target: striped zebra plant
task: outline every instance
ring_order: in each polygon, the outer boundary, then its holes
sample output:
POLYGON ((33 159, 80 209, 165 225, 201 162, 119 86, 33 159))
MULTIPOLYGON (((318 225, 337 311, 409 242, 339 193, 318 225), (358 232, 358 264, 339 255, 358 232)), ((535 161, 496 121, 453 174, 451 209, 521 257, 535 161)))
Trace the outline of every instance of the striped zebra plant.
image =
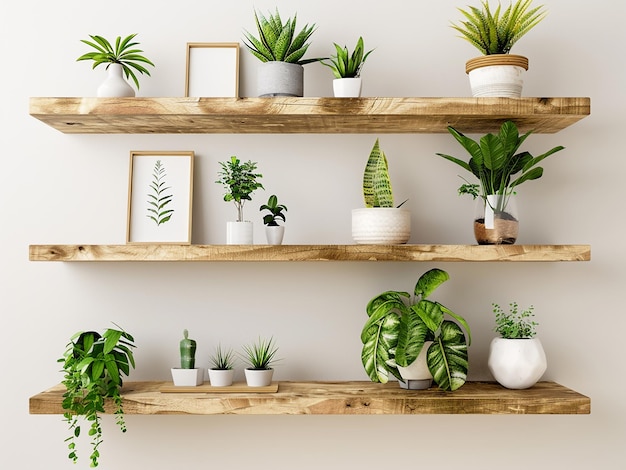
POLYGON ((393 207, 394 201, 392 189, 388 172, 388 164, 385 153, 380 149, 379 140, 377 139, 373 147, 366 165, 363 177, 363 194, 366 208, 379 207, 393 207))

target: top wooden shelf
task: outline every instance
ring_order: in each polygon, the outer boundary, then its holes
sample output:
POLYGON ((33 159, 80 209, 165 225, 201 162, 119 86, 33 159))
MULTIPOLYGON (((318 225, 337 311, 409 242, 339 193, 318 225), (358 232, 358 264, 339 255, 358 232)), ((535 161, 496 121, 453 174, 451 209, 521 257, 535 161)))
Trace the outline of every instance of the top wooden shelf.
POLYGON ((537 133, 555 133, 590 115, 590 98, 394 98, 374 97, 366 98, 288 97, 266 98, 203 98, 181 97, 149 98, 111 98, 35 97, 30 99, 30 115, 64 133, 74 134, 196 134, 203 133, 272 134, 276 133, 361 134, 445 133, 450 125, 465 133, 480 133, 493 132, 506 120, 513 120, 523 132, 531 130, 537 133))

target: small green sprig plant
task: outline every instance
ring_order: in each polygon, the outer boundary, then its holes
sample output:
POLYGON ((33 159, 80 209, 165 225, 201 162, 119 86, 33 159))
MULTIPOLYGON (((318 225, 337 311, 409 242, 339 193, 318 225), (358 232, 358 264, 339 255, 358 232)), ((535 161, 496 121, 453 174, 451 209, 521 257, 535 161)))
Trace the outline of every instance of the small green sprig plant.
POLYGON ((342 47, 335 43, 336 55, 330 57, 330 63, 324 62, 322 59, 321 63, 330 68, 337 79, 346 78, 359 78, 364 63, 369 55, 374 50, 371 50, 365 53, 363 38, 359 37, 356 45, 351 55, 346 45, 342 47))
POLYGON ((237 222, 245 221, 243 213, 245 202, 252 200, 251 195, 258 189, 264 189, 262 184, 256 180, 262 177, 262 174, 256 172, 257 168, 257 163, 252 161, 242 162, 236 156, 232 156, 230 160, 226 162, 219 162, 221 169, 218 173, 219 179, 214 182, 224 185, 226 191, 224 195, 224 201, 229 202, 233 201, 237 209, 237 222))
POLYGON ((534 316, 534 306, 531 306, 521 312, 516 301, 509 304, 509 313, 505 312, 498 304, 493 303, 493 311, 495 315, 496 326, 494 330, 503 338, 508 339, 528 339, 536 336, 536 328, 539 324, 533 320, 534 316))
POLYGON ((233 350, 229 348, 230 349, 223 349, 220 343, 215 347, 215 352, 209 357, 209 361, 212 369, 219 370, 232 370, 234 367, 236 358, 233 350))
POLYGON ((278 220, 286 221, 286 217, 283 212, 287 212, 287 206, 278 203, 277 195, 271 195, 269 198, 267 203, 260 206, 259 210, 262 211, 266 210, 271 213, 264 215, 263 219, 263 223, 267 226, 279 226, 278 220))
POLYGON ((255 342, 248 345, 243 345, 243 358, 249 365, 249 369, 260 370, 266 370, 271 369, 273 364, 277 361, 276 354, 279 348, 275 345, 273 337, 268 340, 260 338, 255 342))

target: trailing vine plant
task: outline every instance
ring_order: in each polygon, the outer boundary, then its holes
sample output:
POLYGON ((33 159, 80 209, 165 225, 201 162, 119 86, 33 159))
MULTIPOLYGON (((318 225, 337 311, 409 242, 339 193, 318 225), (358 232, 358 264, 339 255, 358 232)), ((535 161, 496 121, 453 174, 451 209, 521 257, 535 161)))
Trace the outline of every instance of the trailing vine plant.
POLYGON ((147 194, 148 198, 147 216, 159 226, 164 223, 170 220, 173 214, 174 210, 165 208, 173 199, 173 194, 164 194, 172 187, 167 187, 165 182, 166 172, 165 168, 161 161, 157 159, 153 172, 153 180, 149 186, 152 192, 147 194))

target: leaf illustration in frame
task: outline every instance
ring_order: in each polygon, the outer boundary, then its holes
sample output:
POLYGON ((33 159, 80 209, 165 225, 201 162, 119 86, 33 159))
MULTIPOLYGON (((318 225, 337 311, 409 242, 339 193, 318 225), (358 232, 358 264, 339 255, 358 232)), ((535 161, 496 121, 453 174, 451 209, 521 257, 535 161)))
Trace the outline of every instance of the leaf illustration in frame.
POLYGON ((173 194, 166 194, 172 188, 166 185, 165 177, 167 176, 165 168, 161 160, 157 160, 152 174, 153 179, 149 186, 152 191, 147 194, 148 198, 147 217, 154 221, 157 227, 170 220, 175 210, 166 207, 173 199, 173 194))

